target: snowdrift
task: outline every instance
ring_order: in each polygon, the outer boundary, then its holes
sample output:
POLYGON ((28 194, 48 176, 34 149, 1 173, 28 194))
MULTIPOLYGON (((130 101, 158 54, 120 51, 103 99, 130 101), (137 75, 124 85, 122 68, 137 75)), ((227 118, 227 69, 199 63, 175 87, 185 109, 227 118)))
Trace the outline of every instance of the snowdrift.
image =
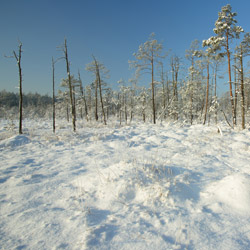
POLYGON ((196 125, 190 127, 176 124, 137 124, 121 127, 113 125, 88 127, 84 125, 74 134, 66 124, 61 124, 56 134, 51 133, 50 123, 25 120, 24 127, 34 127, 17 136, 1 129, 0 154, 1 163, 0 168, 0 249, 152 249, 249 249, 250 245, 250 131, 234 132, 221 124, 221 133, 217 133, 217 127, 196 125))

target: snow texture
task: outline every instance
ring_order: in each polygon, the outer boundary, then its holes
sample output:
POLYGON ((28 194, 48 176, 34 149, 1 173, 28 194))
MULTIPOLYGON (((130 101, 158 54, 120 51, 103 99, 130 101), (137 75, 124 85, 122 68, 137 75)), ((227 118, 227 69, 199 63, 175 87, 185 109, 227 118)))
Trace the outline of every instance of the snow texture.
POLYGON ((218 134, 218 128, 199 125, 187 126, 168 124, 140 124, 121 127, 109 126, 100 126, 88 127, 84 125, 74 134, 66 124, 61 123, 55 136, 51 131, 50 123, 25 120, 24 129, 24 135, 17 135, 12 131, 8 131, 6 122, 1 121, 0 134, 0 249, 138 249, 236 249, 250 249, 250 132, 246 130, 242 131, 233 131, 222 125, 218 134))

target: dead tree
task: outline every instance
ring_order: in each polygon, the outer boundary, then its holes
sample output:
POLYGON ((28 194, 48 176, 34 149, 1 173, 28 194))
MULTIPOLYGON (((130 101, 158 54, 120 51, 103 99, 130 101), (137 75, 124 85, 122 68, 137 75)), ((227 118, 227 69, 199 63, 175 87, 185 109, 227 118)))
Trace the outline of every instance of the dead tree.
MULTIPOLYGON (((80 89, 81 96, 84 102, 85 112, 86 119, 88 122, 88 115, 89 117, 88 112, 88 108, 86 99, 85 92, 82 85, 82 82, 79 70, 78 72, 78 78, 80 89)), ((82 117, 82 107, 81 109, 81 119, 82 117)))
POLYGON ((105 126, 107 124, 106 121, 106 117, 104 109, 104 106, 102 94, 102 85, 101 81, 100 72, 99 64, 94 56, 93 57, 96 69, 96 80, 98 84, 99 90, 100 99, 102 111, 102 113, 105 126))
POLYGON ((208 105, 209 99, 209 60, 207 63, 207 79, 206 94, 206 98, 205 107, 204 118, 203 125, 205 125, 207 116, 208 105))
POLYGON ((97 111, 98 103, 97 98, 98 100, 98 91, 99 89, 99 94, 101 106, 102 113, 103 119, 105 125, 107 124, 106 120, 106 116, 104 108, 103 95, 102 86, 103 82, 101 79, 101 71, 105 74, 108 72, 103 64, 96 60, 96 59, 93 55, 93 59, 95 59, 85 67, 89 71, 93 72, 93 73, 95 77, 95 94, 96 98, 95 102, 95 116, 97 121, 98 119, 98 115, 97 111))
POLYGON ((76 130, 76 114, 74 98, 73 90, 73 86, 71 82, 70 65, 70 63, 68 57, 67 41, 65 37, 64 45, 62 46, 62 50, 64 54, 64 58, 66 62, 66 66, 68 81, 69 93, 71 108, 72 121, 73 129, 74 133, 76 130))
POLYGON ((55 62, 53 56, 52 58, 52 92, 53 90, 52 96, 53 94, 52 98, 52 102, 53 116, 53 132, 55 133, 56 128, 55 123, 56 114, 55 111, 55 62))
POLYGON ((13 56, 9 56, 8 58, 15 58, 17 62, 18 69, 19 75, 19 134, 21 134, 23 133, 22 130, 23 111, 23 101, 22 84, 22 70, 21 65, 22 49, 22 44, 19 40, 18 51, 18 55, 13 49, 13 56))

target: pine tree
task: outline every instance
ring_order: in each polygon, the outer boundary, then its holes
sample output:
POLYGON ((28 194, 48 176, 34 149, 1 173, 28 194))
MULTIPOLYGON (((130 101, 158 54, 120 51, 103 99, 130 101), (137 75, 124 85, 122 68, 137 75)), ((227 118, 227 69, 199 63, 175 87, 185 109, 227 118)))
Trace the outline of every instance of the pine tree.
POLYGON ((250 55, 250 34, 248 33, 246 33, 242 41, 239 46, 236 47, 236 58, 238 58, 239 62, 239 69, 237 66, 236 69, 238 70, 240 77, 240 84, 241 102, 241 107, 242 125, 242 129, 245 129, 245 93, 244 74, 243 61, 243 57, 248 56, 250 55))
POLYGON ((237 21, 234 17, 237 16, 237 13, 233 12, 230 4, 227 5, 223 7, 222 6, 221 12, 219 12, 217 21, 215 23, 215 27, 213 30, 216 35, 211 37, 207 40, 203 40, 203 46, 209 46, 211 49, 216 50, 221 50, 222 46, 225 49, 224 53, 227 57, 228 63, 228 70, 230 97, 232 111, 233 121, 233 125, 237 124, 236 123, 235 111, 234 104, 234 99, 232 89, 231 65, 231 59, 230 57, 231 55, 229 43, 230 45, 229 41, 235 38, 239 38, 240 34, 244 31, 241 27, 236 25, 237 21))
POLYGON ((153 122, 155 125, 156 121, 156 113, 155 92, 155 64, 158 63, 160 58, 164 58, 165 57, 162 53, 163 48, 162 44, 157 41, 154 37, 154 33, 153 32, 150 36, 149 40, 139 46, 139 50, 137 52, 133 54, 135 56, 136 60, 137 61, 129 61, 130 65, 135 68, 138 75, 143 71, 151 74, 151 88, 152 104, 152 108, 153 122))

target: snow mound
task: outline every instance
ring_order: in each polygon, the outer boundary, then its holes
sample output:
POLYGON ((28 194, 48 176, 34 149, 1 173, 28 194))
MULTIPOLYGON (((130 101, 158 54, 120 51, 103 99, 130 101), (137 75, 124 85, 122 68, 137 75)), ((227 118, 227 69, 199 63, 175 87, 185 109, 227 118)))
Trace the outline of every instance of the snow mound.
POLYGON ((0 144, 0 148, 7 147, 11 147, 11 148, 19 146, 26 144, 27 144, 31 141, 30 140, 26 135, 18 135, 11 137, 2 141, 0 144))
POLYGON ((238 213, 250 213, 250 175, 237 173, 226 177, 219 181, 212 184, 208 186, 206 190, 203 194, 203 197, 206 197, 212 201, 212 209, 217 211, 218 207, 218 203, 226 206, 238 213))

